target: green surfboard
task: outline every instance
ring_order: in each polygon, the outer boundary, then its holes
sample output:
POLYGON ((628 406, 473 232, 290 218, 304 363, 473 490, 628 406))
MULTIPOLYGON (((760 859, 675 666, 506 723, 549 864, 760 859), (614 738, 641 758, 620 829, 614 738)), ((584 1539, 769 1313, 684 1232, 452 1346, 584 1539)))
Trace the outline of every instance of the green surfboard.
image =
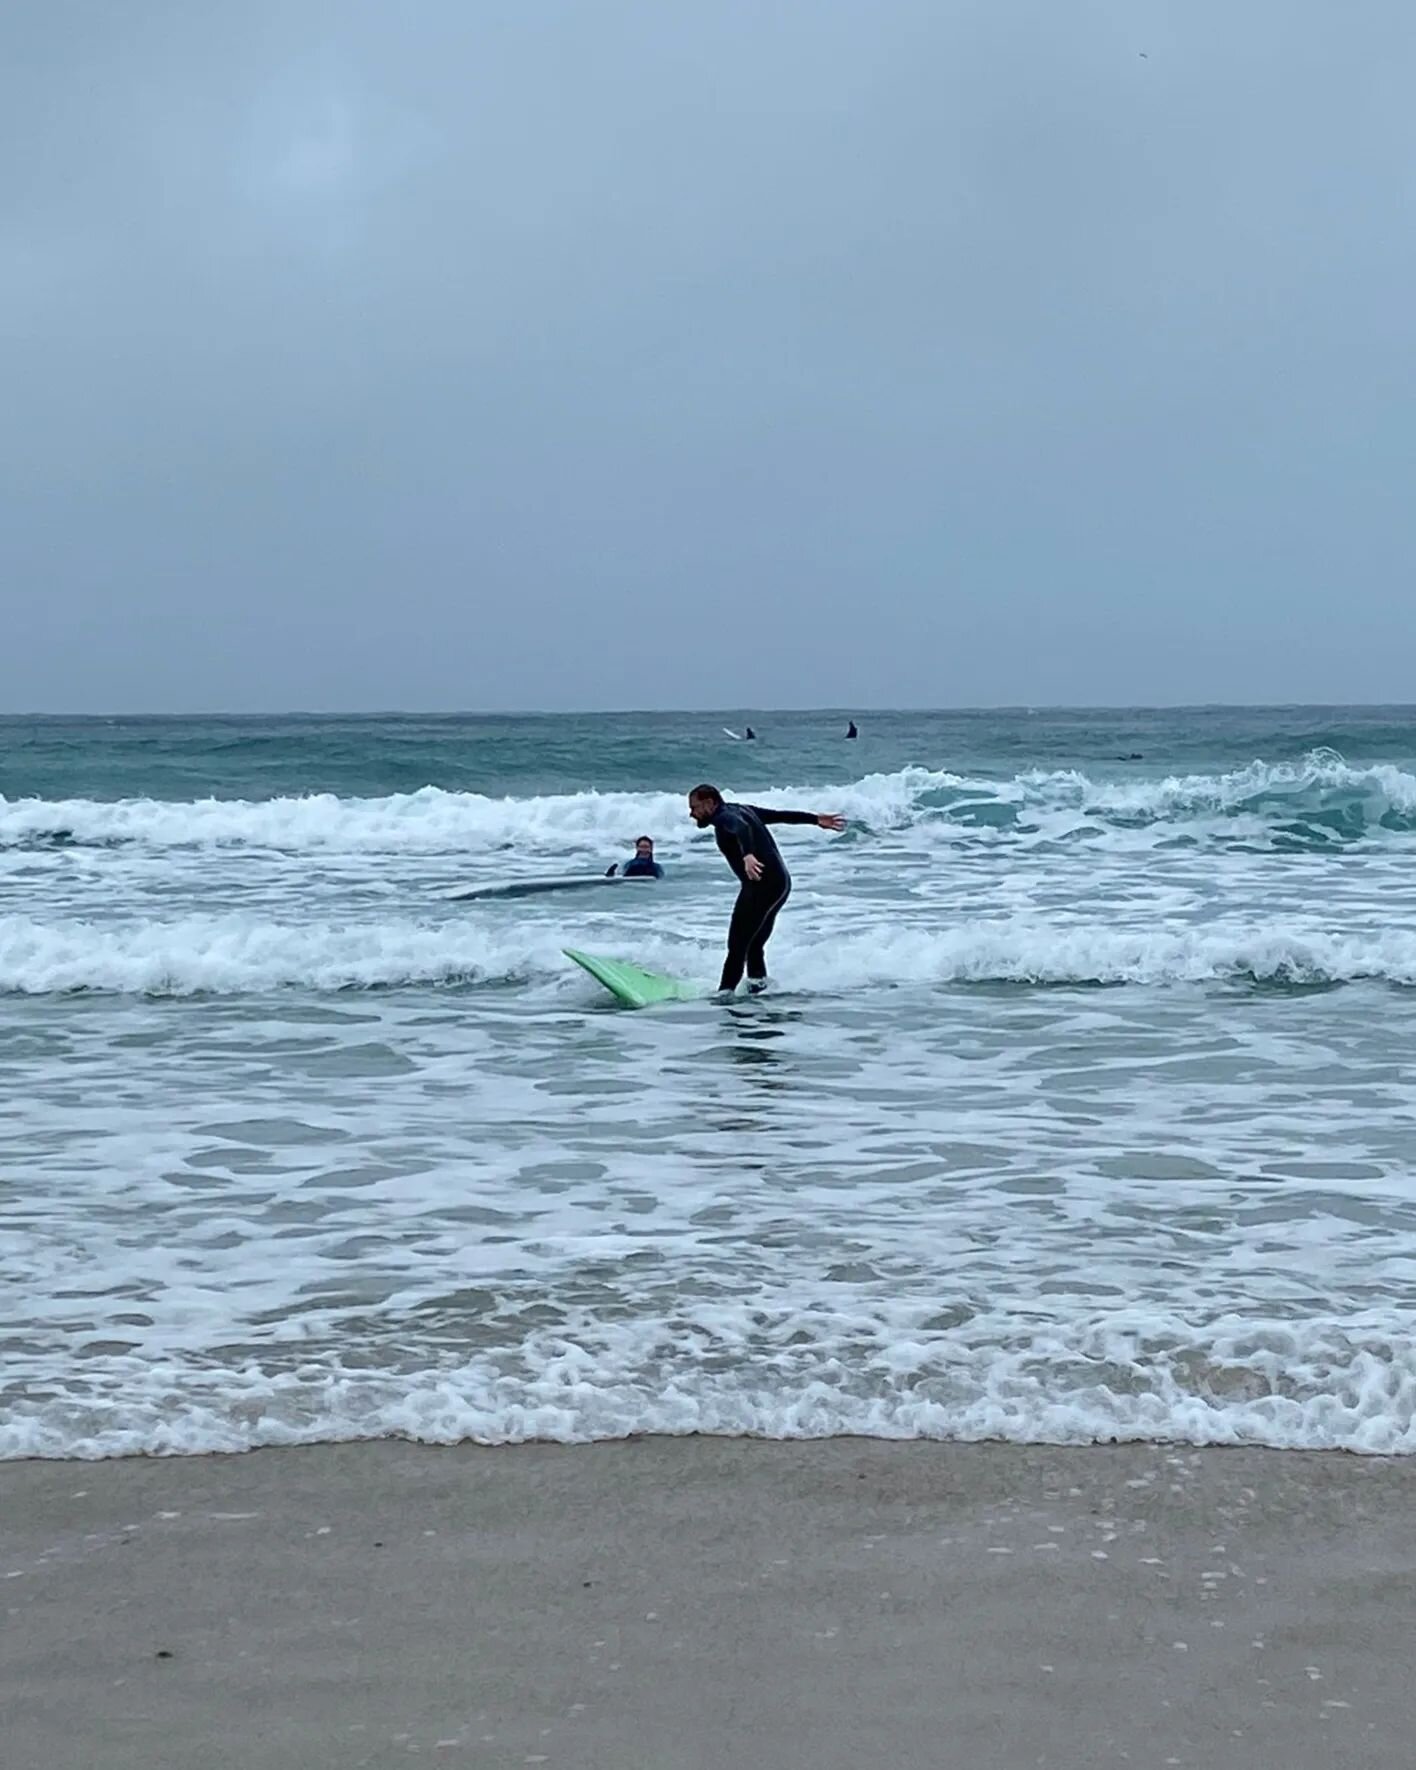
POLYGON ((563 949, 566 956, 585 970, 611 992, 619 1002, 630 1007, 641 1008, 669 1002, 695 999, 703 993, 699 988, 681 980, 649 972, 621 961, 591 955, 572 949, 563 949))

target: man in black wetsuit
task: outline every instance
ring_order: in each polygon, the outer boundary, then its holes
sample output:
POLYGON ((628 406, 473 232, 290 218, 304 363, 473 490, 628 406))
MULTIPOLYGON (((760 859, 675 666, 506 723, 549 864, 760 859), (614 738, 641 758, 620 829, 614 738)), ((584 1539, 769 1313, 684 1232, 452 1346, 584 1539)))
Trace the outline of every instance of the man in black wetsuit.
POLYGON ((719 987, 726 994, 735 991, 746 968, 751 993, 761 993, 767 982, 765 950, 778 914, 791 892, 791 879, 768 825, 773 823, 811 825, 836 832, 845 828, 845 820, 839 815, 777 810, 726 803, 716 787, 703 783, 689 794, 689 813, 700 828, 713 828, 718 847, 741 883, 730 923, 727 954, 719 987))

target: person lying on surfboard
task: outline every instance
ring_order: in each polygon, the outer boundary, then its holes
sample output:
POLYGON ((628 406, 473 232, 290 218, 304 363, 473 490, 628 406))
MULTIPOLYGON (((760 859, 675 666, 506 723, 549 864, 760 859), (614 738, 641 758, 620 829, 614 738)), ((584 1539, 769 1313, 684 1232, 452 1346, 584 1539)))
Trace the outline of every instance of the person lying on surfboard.
POLYGON ((717 787, 705 783, 694 788, 688 797, 690 815, 700 829, 713 828, 719 849, 741 884, 730 922, 727 953, 718 990, 722 994, 734 993, 746 969, 751 994, 760 994, 767 986, 765 950, 779 912, 791 892, 791 879, 768 825, 773 823, 813 825, 825 830, 842 831, 846 822, 840 815, 761 808, 725 802, 717 787))
MULTIPOLYGON (((646 835, 636 839, 634 857, 624 865, 620 876, 626 878, 642 877, 663 878, 664 870, 654 857, 654 840, 646 835)), ((606 877, 613 877, 618 870, 618 862, 607 870, 606 877)))

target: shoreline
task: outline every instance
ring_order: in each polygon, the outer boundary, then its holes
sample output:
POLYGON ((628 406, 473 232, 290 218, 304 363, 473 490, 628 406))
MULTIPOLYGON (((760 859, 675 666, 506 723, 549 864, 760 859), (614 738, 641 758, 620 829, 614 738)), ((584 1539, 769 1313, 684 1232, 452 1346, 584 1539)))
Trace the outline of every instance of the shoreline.
POLYGON ((1405 1767, 1416 1710, 1409 1674, 1416 1642, 1416 1471, 1401 1457, 1248 1448, 652 1437, 585 1445, 429 1446, 390 1440, 213 1455, 0 1464, 0 1669, 8 1769, 330 1770, 417 1762, 604 1770, 846 1770, 879 1764, 1066 1770, 1111 1763, 1241 1770, 1405 1767))

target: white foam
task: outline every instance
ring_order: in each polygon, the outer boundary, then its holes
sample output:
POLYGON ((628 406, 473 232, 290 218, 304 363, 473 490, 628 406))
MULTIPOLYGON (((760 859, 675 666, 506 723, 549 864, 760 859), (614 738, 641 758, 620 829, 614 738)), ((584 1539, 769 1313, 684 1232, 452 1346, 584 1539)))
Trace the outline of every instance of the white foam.
POLYGON ((1313 927, 1221 924, 1187 929, 1120 928, 1096 922, 1046 921, 1034 916, 992 921, 962 921, 949 928, 897 927, 789 948, 778 963, 781 975, 804 987, 809 978, 821 989, 863 988, 881 984, 943 983, 1134 984, 1199 983, 1244 979, 1265 982, 1322 984, 1377 979, 1404 985, 1416 984, 1416 931, 1346 934, 1313 927))
POLYGON ((240 845, 284 851, 380 852, 475 852, 515 845, 561 851, 582 841, 621 843, 647 819, 656 825, 687 822, 685 801, 677 795, 579 793, 531 798, 494 798, 427 787, 415 793, 349 800, 326 794, 253 801, 208 799, 189 802, 0 800, 0 843, 13 844, 62 833, 75 842, 94 844, 134 842, 156 847, 240 845))
MULTIPOLYGON (((376 798, 343 799, 327 794, 253 801, 208 799, 188 802, 7 799, 0 795, 0 848, 60 838, 83 844, 135 843, 157 848, 236 845, 287 852, 482 853, 512 847, 531 853, 577 854, 617 846, 642 828, 674 843, 690 834, 684 798, 678 793, 585 792, 517 798, 426 789, 376 798)), ((1356 769, 1329 752, 1316 752, 1299 764, 1254 764, 1227 774, 1095 780, 1077 771, 1030 771, 1002 781, 913 766, 832 786, 766 786, 742 789, 741 798, 760 803, 806 804, 840 812, 869 831, 929 828, 938 839, 955 840, 982 820, 981 836, 991 836, 990 816, 1029 813, 1071 814, 1058 835, 1075 828, 1079 816, 1153 822, 1259 817, 1259 831, 1275 820, 1323 810, 1336 800, 1351 806, 1370 827, 1391 811, 1403 819, 1416 814, 1416 777, 1389 764, 1356 769)))
POLYGON ((1138 1319, 1136 1311, 1046 1327, 1013 1318, 1006 1333, 930 1334, 881 1319, 877 1341, 861 1342, 858 1320, 772 1320, 743 1310, 730 1340, 727 1308, 699 1327, 734 1348, 733 1368, 672 1354, 688 1340, 683 1322, 588 1323, 566 1334, 531 1333, 525 1342, 450 1366, 387 1373, 343 1366, 334 1358, 275 1373, 250 1364, 220 1373, 129 1358, 100 1394, 15 1404, 0 1422, 0 1458, 185 1454, 388 1437, 435 1443, 589 1442, 640 1433, 752 1435, 784 1440, 840 1436, 1059 1444, 1136 1441, 1416 1455, 1416 1353, 1405 1333, 1330 1321, 1266 1327, 1225 1319, 1201 1331, 1180 1319, 1138 1319))
MULTIPOLYGON (((206 799, 192 802, 0 799, 0 848, 48 839, 95 845, 136 843, 161 849, 194 846, 240 846, 287 852, 486 854, 512 849, 538 855, 616 851, 643 829, 675 847, 688 842, 694 834, 683 794, 603 792, 495 798, 428 787, 414 793, 348 800, 327 794, 253 801, 206 799)), ((958 777, 910 769, 844 786, 771 788, 746 796, 763 803, 817 803, 876 829, 909 824, 920 795, 939 785, 958 784, 958 777)))
POLYGON ((48 924, 27 917, 0 917, 0 992, 40 994, 81 990, 134 994, 183 995, 205 992, 234 995, 298 986, 320 990, 506 981, 565 969, 555 938, 526 929, 496 932, 465 920, 438 927, 397 920, 364 924, 278 923, 251 916, 186 917, 169 921, 93 923, 76 920, 48 924))
MULTIPOLYGON (((0 917, 0 993, 40 994, 81 990, 127 994, 246 994, 295 987, 324 991, 429 985, 567 981, 562 946, 577 943, 584 918, 501 921, 461 917, 434 925, 411 919, 285 923, 251 915, 101 922, 0 917)), ((1237 979, 1285 983, 1339 983, 1370 979, 1416 985, 1416 931, 1341 933, 1306 925, 1212 925, 1187 930, 1118 927, 1026 916, 938 924, 883 921, 860 933, 850 919, 824 921, 803 912, 773 958, 782 982, 806 993, 964 983, 1113 984, 1201 983, 1237 979)), ((670 939, 651 927, 605 934, 650 968, 706 980, 717 966, 725 907, 715 898, 676 917, 686 932, 670 939)))
POLYGON ((1104 812, 1159 818, 1218 812, 1234 812, 1265 799, 1277 801, 1270 809, 1299 811, 1305 794, 1317 804, 1322 794, 1352 794, 1374 820, 1388 809, 1404 814, 1416 813, 1416 776, 1387 763, 1353 768, 1333 751, 1318 750, 1296 763, 1269 764, 1258 759, 1245 768, 1224 773, 1092 781, 1076 771, 1026 773, 1018 778, 1026 798, 1048 804, 1074 803, 1104 812))

